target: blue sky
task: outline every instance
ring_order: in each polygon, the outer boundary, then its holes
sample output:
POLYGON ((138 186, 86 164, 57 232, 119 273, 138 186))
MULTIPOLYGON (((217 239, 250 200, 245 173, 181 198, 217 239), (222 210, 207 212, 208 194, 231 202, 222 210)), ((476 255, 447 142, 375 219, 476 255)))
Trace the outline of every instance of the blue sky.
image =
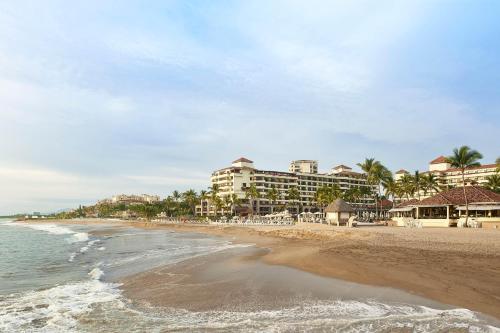
POLYGON ((147 1, 72 1, 0 1, 0 213, 40 210, 45 211, 85 204, 116 193, 152 193, 165 196, 175 189, 207 188, 211 170, 226 166, 241 155, 254 160, 258 168, 286 170, 291 159, 318 159, 323 172, 340 163, 353 166, 366 157, 375 157, 392 169, 424 170, 431 159, 465 143, 484 153, 484 163, 491 163, 499 154, 500 104, 500 3, 496 1, 147 1))

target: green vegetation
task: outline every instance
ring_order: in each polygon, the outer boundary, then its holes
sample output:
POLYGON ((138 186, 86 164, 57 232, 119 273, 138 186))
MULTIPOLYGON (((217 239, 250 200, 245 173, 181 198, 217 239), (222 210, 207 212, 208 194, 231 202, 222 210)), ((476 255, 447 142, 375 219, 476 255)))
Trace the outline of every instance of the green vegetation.
POLYGON ((252 216, 254 213, 254 202, 255 200, 260 198, 260 194, 254 183, 252 183, 249 187, 245 189, 245 195, 246 199, 249 199, 251 210, 252 216))
MULTIPOLYGON (((425 196, 450 188, 450 185, 440 184, 439 179, 435 174, 426 172, 421 174, 417 171, 413 174, 405 173, 397 182, 393 177, 391 172, 379 161, 373 158, 366 158, 363 162, 356 164, 366 173, 367 185, 354 186, 344 191, 336 184, 326 185, 318 189, 309 204, 320 209, 325 207, 337 198, 341 198, 347 202, 356 203, 364 198, 371 197, 375 203, 375 216, 380 216, 379 204, 384 197, 391 200, 406 198, 406 200, 416 197, 420 200, 421 192, 425 196)), ((166 217, 194 217, 196 206, 202 200, 208 200, 211 207, 215 208, 217 214, 229 215, 234 216, 239 212, 244 200, 233 194, 221 195, 218 185, 214 184, 208 191, 203 190, 198 193, 191 189, 184 192, 174 191, 164 200, 154 203, 135 203, 125 204, 99 203, 92 206, 81 206, 72 211, 58 213, 53 217, 61 219, 85 217, 143 218, 149 220, 161 214, 166 217)), ((254 215, 254 202, 262 197, 268 200, 271 205, 271 213, 277 208, 284 209, 283 205, 275 205, 279 200, 284 199, 288 200, 287 207, 300 208, 300 193, 298 187, 289 187, 286 192, 282 193, 273 185, 262 194, 254 183, 244 189, 246 202, 250 205, 250 214, 254 215)), ((454 155, 447 158, 448 163, 462 171, 462 181, 465 187, 464 169, 479 165, 478 160, 482 158, 481 153, 464 146, 454 150, 454 155)), ((488 182, 485 187, 500 194, 500 157, 496 162, 499 166, 498 173, 487 178, 488 182)), ((464 186, 464 194, 466 201, 466 215, 468 218, 468 204, 464 186)))
POLYGON ((187 216, 191 217, 195 215, 195 206, 201 201, 201 195, 206 196, 205 190, 199 195, 192 189, 182 193, 175 191, 165 199, 158 202, 150 203, 131 203, 127 204, 123 203, 99 203, 95 205, 87 206, 80 206, 76 209, 71 211, 58 213, 54 217, 60 219, 67 219, 83 217, 96 217, 107 218, 111 217, 120 218, 142 218, 150 220, 162 212, 169 217, 180 217, 187 216))
POLYGON ((493 191, 497 193, 500 193, 500 173, 496 173, 498 174, 491 175, 487 177, 486 176, 487 181, 486 188, 491 189, 489 190, 493 191))
POLYGON ((453 155, 447 157, 447 162, 453 167, 460 169, 462 177, 462 185, 466 208, 466 215, 465 226, 467 226, 469 212, 468 209, 468 200, 465 188, 466 185, 465 180, 465 169, 468 168, 481 165, 478 161, 483 158, 482 154, 475 150, 470 149, 468 146, 463 146, 455 149, 454 148, 453 155))
POLYGON ((381 162, 376 160, 373 158, 366 158, 364 162, 356 164, 366 173, 367 179, 367 183, 372 186, 376 186, 377 191, 373 193, 373 198, 375 202, 375 215, 379 217, 378 206, 378 202, 382 199, 381 188, 383 182, 392 177, 391 173, 381 162))

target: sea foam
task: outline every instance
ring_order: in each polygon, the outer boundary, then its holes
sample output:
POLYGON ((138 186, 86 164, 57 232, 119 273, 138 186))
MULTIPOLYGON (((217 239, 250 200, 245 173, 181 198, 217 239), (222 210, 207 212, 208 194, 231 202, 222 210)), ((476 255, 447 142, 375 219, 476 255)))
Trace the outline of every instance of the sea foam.
POLYGON ((403 304, 387 304, 374 301, 333 300, 329 301, 306 302, 298 306, 288 308, 250 312, 221 311, 194 312, 178 309, 170 309, 157 315, 163 319, 165 327, 174 331, 188 331, 259 332, 294 332, 298 331, 367 332, 411 331, 416 332, 454 331, 483 332, 499 333, 500 329, 487 324, 477 317, 475 313, 466 309, 434 309, 422 306, 403 304))
POLYGON ((90 280, 77 283, 66 284, 43 290, 5 296, 0 302, 0 332, 7 332, 62 332, 75 331, 79 316, 87 312, 95 305, 101 303, 116 302, 119 307, 121 303, 121 295, 117 284, 105 283, 99 280, 104 273, 96 266, 89 274, 90 280))
POLYGON ((84 232, 79 232, 75 231, 63 226, 53 224, 49 224, 41 223, 40 224, 24 223, 13 222, 5 224, 12 226, 17 226, 30 228, 35 230, 47 232, 47 233, 57 235, 72 235, 66 239, 69 243, 83 242, 89 240, 88 234, 84 232))

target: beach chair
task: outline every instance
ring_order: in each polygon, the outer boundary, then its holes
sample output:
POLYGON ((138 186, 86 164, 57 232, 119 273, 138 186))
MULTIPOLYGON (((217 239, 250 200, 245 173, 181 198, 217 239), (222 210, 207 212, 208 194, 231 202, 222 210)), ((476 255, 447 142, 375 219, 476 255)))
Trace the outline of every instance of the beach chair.
POLYGON ((353 216, 349 217, 347 224, 348 227, 355 227, 357 226, 356 217, 357 216, 353 216))

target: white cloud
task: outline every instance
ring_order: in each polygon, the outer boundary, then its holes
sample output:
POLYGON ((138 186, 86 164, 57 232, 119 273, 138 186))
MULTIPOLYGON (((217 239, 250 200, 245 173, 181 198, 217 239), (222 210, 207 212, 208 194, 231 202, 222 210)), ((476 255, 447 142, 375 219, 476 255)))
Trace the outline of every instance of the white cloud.
MULTIPOLYGON (((286 162, 303 154, 343 163, 343 158, 357 159, 359 154, 369 154, 374 146, 388 149, 400 144, 410 148, 428 144, 436 150, 442 149, 442 138, 466 141, 470 144, 494 142, 499 120, 483 124, 476 105, 461 94, 435 89, 436 85, 455 85, 449 82, 428 82, 416 72, 404 82, 388 74, 400 55, 396 51, 407 39, 417 34, 438 5, 433 2, 363 2, 285 1, 237 2, 221 6, 214 2, 192 6, 181 3, 155 4, 145 9, 136 4, 89 2, 68 6, 64 3, 24 3, 0 4, 0 130, 6 139, 0 141, 0 151, 3 163, 2 184, 9 184, 4 200, 17 207, 31 207, 44 198, 55 198, 52 207, 68 198, 77 202, 83 198, 94 198, 120 191, 167 193, 175 187, 208 185, 209 171, 241 155, 255 159, 259 166, 286 168, 286 162), (351 142, 331 142, 332 138, 348 136, 351 142), (28 204, 22 198, 33 198, 28 204)), ((416 156, 415 161, 430 159, 416 156)))

